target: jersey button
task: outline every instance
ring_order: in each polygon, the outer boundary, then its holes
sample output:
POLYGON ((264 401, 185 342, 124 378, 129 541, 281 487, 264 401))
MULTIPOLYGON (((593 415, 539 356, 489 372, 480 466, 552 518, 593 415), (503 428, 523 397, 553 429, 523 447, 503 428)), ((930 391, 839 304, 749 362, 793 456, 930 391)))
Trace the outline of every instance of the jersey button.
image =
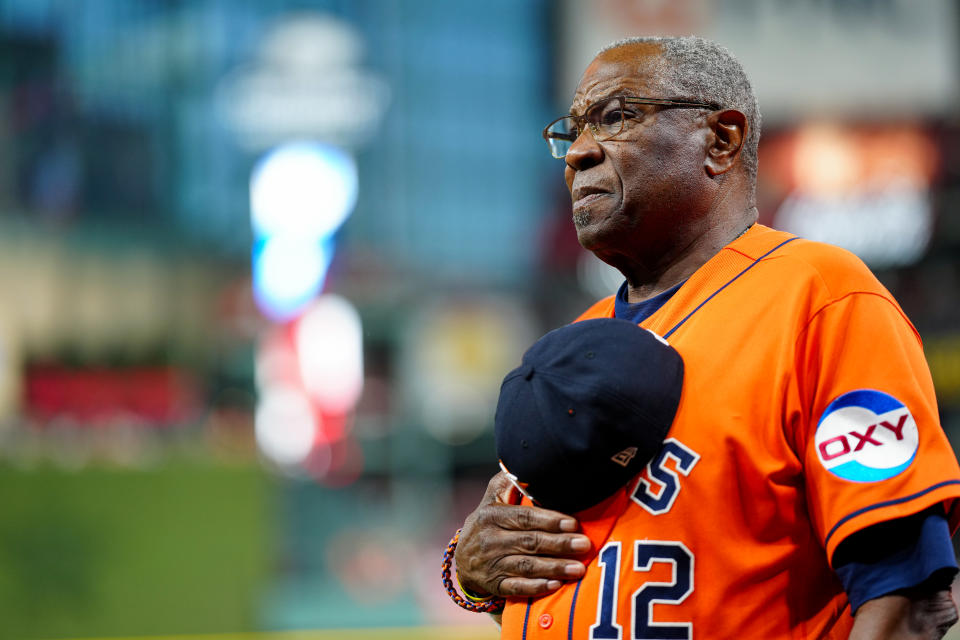
POLYGON ((539 626, 544 629, 548 629, 552 625, 553 621, 552 615, 548 613, 544 613, 539 616, 538 621, 539 626))

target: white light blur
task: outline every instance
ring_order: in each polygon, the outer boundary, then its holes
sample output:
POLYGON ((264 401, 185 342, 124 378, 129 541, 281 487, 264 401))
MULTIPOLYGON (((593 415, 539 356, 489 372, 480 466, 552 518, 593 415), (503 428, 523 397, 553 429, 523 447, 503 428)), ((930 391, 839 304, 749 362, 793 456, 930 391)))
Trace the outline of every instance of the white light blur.
POLYGON ((267 31, 254 59, 226 74, 214 91, 214 104, 221 119, 234 130, 240 143, 249 149, 263 150, 283 141, 301 139, 321 140, 345 147, 356 148, 369 141, 375 134, 390 98, 390 89, 384 79, 360 66, 364 47, 363 39, 351 25, 323 14, 298 13, 288 14, 267 31))
POLYGON ((775 226, 809 239, 835 244, 853 252, 874 269, 914 264, 924 255, 933 234, 933 213, 929 187, 938 162, 937 149, 930 137, 921 130, 908 126, 893 126, 868 128, 846 127, 836 124, 812 124, 798 129, 792 149, 792 166, 793 190, 783 201, 775 215, 775 226))
POLYGON ((294 388, 281 386, 272 386, 262 391, 255 415, 255 435, 257 444, 263 455, 273 462, 283 467, 295 466, 305 461, 312 451, 318 428, 315 416, 309 400, 304 393, 294 388))
POLYGON ((287 15, 276 22, 261 43, 258 57, 263 64, 276 73, 278 69, 306 77, 315 72, 340 67, 352 67, 359 62, 364 52, 364 43, 357 31, 345 22, 320 13, 301 12, 287 15))
POLYGON ((927 193, 910 187, 878 193, 855 193, 841 197, 795 194, 785 200, 776 214, 775 223, 778 227, 805 238, 837 245, 851 251, 874 269, 913 264, 924 255, 933 233, 932 209, 927 193))
POLYGON ((277 320, 284 321, 296 316, 322 288, 332 256, 326 244, 313 237, 291 234, 283 234, 267 238, 259 252, 254 256, 253 269, 253 284, 255 299, 259 307, 267 316, 277 320))
POLYGON ((822 125, 813 125, 801 129, 797 135, 794 152, 794 177, 798 190, 825 196, 833 196, 846 194, 857 188, 863 178, 858 156, 859 152, 855 138, 844 129, 838 126, 822 125))
POLYGON ((296 328, 296 347, 303 383, 308 392, 318 403, 323 410, 330 413, 345 413, 354 407, 361 394, 363 385, 363 343, 361 319, 353 305, 342 297, 328 294, 320 297, 304 314, 296 328))
POLYGON ((334 233, 354 209, 358 188, 357 170, 353 158, 343 150, 333 146, 319 143, 298 142, 284 145, 268 153, 256 166, 251 177, 251 217, 255 233, 262 236, 277 234, 297 234, 320 238, 334 233))
POLYGON ((624 281, 624 275, 615 268, 604 262, 588 251, 583 251, 578 259, 577 268, 578 279, 582 288, 595 298, 602 298, 615 294, 624 281))

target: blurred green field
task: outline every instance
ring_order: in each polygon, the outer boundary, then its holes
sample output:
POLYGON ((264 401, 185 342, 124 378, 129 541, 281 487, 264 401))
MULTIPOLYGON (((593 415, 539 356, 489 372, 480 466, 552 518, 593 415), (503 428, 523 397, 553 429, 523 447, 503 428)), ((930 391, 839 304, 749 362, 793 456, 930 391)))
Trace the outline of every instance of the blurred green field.
POLYGON ((495 640, 500 636, 496 626, 491 620, 489 627, 421 627, 356 630, 336 629, 338 630, 297 631, 258 633, 215 634, 166 636, 141 636, 121 638, 74 638, 69 640, 342 640, 495 640))
POLYGON ((0 637, 22 639, 162 633, 194 633, 257 629, 260 590, 270 569, 274 519, 268 511, 274 488, 272 480, 256 466, 226 466, 210 462, 180 461, 152 469, 89 468, 79 471, 45 468, 0 467, 0 500, 3 504, 0 537, 0 637))
MULTIPOLYGON (((500 636, 492 622, 490 629, 474 629, 462 627, 446 627, 363 630, 297 631, 290 632, 177 636, 165 636, 117 638, 78 638, 69 640, 451 640, 495 640, 500 636)), ((956 626, 944 636, 944 640, 960 640, 960 626, 956 626)))

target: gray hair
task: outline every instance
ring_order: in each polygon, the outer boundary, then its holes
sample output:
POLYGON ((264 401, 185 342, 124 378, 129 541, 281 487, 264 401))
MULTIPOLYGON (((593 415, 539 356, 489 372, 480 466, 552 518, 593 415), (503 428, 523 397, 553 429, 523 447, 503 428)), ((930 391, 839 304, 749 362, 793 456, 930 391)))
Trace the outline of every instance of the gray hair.
POLYGON ((694 36, 680 37, 635 37, 618 40, 601 49, 598 55, 609 50, 632 44, 650 44, 660 46, 660 63, 655 69, 664 89, 672 93, 671 97, 682 97, 738 110, 746 116, 748 124, 747 136, 741 152, 741 160, 754 189, 756 184, 758 160, 757 150, 761 131, 761 118, 756 97, 742 65, 726 48, 706 39, 694 36))

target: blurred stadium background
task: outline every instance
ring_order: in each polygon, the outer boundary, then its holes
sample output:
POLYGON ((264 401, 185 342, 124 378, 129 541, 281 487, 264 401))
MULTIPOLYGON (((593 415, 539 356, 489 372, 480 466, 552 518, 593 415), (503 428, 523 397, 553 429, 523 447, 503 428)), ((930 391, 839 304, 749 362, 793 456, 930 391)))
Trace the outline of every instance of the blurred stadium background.
POLYGON ((180 637, 235 638, 494 638, 493 623, 450 604, 439 583, 440 553, 493 474, 492 412, 500 380, 530 342, 619 285, 608 269, 580 251, 570 225, 561 167, 540 139, 541 126, 566 110, 579 74, 599 47, 624 35, 695 33, 721 41, 742 59, 754 82, 764 116, 760 202, 762 222, 851 248, 872 266, 923 334, 946 430, 960 438, 960 55, 958 6, 949 0, 662 0, 485 0, 0 0, 0 638, 180 637))

